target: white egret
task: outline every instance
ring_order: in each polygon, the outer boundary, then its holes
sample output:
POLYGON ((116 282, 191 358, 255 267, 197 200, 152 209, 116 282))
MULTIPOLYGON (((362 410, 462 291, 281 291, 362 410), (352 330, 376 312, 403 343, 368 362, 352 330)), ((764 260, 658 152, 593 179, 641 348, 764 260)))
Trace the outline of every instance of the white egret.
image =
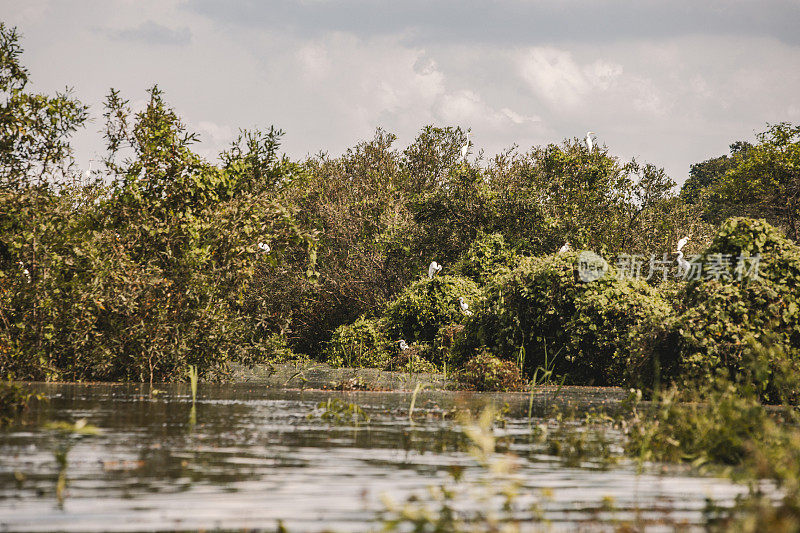
POLYGON ((90 159, 88 169, 86 170, 84 175, 87 180, 91 177, 91 172, 92 162, 90 159))
POLYGON ((461 151, 461 158, 465 160, 468 154, 470 144, 469 137, 471 134, 471 132, 467 132, 466 135, 467 139, 465 144, 462 146, 461 151))
POLYGON ((677 247, 677 251, 680 252, 690 239, 690 236, 686 236, 679 240, 677 247))
POLYGON ((399 349, 402 351, 404 351, 408 349, 409 347, 405 340, 404 339, 400 339, 398 342, 399 349))
POLYGON ((17 262, 22 270, 23 275, 27 278, 28 283, 32 282, 31 281, 31 276, 29 271, 25 266, 25 264, 21 261, 17 262))
POLYGON ((430 263, 428 271, 428 277, 431 279, 439 272, 442 270, 442 266, 437 263, 438 262, 434 261, 430 263))
POLYGON ((690 267, 690 262, 684 258, 684 253, 680 250, 676 251, 677 255, 677 261, 679 268, 679 276, 684 277, 688 274, 690 267))
POLYGON ((588 151, 591 152, 593 148, 592 135, 595 135, 595 133, 596 132, 588 131, 586 135, 585 141, 588 151))
POLYGON ((565 253, 570 251, 570 242, 568 241, 566 241, 563 246, 559 249, 558 253, 565 253))
POLYGON ((258 248, 264 252, 267 253, 269 253, 271 249, 269 245, 267 243, 259 242, 258 244, 258 248))
POLYGON ((460 307, 464 315, 470 316, 473 314, 469 307, 468 303, 465 301, 464 297, 459 297, 459 301, 460 307))

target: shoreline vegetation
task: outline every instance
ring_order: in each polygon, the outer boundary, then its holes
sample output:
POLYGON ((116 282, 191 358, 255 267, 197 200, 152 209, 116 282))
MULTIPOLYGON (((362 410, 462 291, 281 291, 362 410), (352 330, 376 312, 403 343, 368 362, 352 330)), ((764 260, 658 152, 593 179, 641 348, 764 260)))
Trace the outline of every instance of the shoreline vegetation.
MULTIPOLYGON (((642 460, 723 466, 752 488, 731 512, 720 510, 712 525, 723 530, 800 530, 800 433, 796 412, 800 383, 800 126, 771 124, 754 142, 733 142, 729 154, 695 164, 681 189, 656 165, 618 159, 610 148, 576 139, 478 158, 463 128, 426 126, 406 149, 396 148, 394 135, 382 130, 335 158, 325 154, 297 162, 280 153, 281 130, 243 130, 214 163, 191 150, 196 140, 157 86, 150 88, 144 108, 135 112, 123 95, 111 88, 105 102, 102 126, 107 152, 90 170, 77 169, 71 156, 70 135, 87 126, 88 108, 69 92, 50 96, 29 91, 18 31, 0 24, 0 371, 4 421, 19 415, 31 397, 13 381, 185 382, 189 367, 204 380, 224 380, 232 366, 248 369, 295 364, 286 382, 302 380, 315 364, 373 369, 404 375, 433 374, 472 391, 527 391, 543 386, 611 386, 631 390, 626 417, 612 421, 627 434, 627 453, 642 460), (603 277, 586 282, 580 267, 585 249, 607 258, 603 277), (696 264, 717 266, 690 280, 679 277, 683 251, 696 264), (761 479, 773 480, 783 495, 778 501, 759 490, 761 479), (621 257, 642 257, 643 276, 632 276, 621 257), (759 268, 741 268, 737 261, 756 261, 759 268), (664 268, 652 276, 656 257, 664 268), (427 274, 433 260, 442 270, 427 274)), ((491 465, 492 446, 485 437, 475 453, 491 465)), ((355 375, 341 379, 343 389, 369 386, 355 375)), ((395 508, 392 520, 402 525, 411 516, 395 508)), ((565 435, 558 446, 583 444, 565 435)))

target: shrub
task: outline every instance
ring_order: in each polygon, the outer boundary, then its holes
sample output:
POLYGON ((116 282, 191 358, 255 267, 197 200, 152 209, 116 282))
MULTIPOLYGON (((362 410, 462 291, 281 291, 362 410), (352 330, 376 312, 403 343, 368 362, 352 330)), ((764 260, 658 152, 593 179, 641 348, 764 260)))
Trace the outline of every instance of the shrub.
POLYGON ((771 401, 786 399, 796 400, 799 389, 795 376, 800 375, 800 248, 764 221, 734 217, 724 223, 708 249, 704 251, 699 260, 704 265, 720 255, 732 257, 731 276, 690 281, 682 296, 683 313, 659 327, 647 350, 633 366, 659 365, 666 376, 672 378, 680 374, 690 379, 706 381, 717 368, 726 368, 734 379, 755 384, 764 399, 771 401), (739 256, 752 257, 760 254, 757 274, 745 268, 740 276, 735 271, 739 256))
POLYGON ((467 321, 464 338, 455 347, 454 353, 462 362, 486 347, 496 356, 506 360, 517 359, 522 369, 529 375, 547 359, 555 362, 554 370, 556 374, 568 373, 571 383, 603 385, 619 383, 622 365, 628 354, 630 336, 639 323, 662 321, 671 311, 654 289, 639 280, 619 279, 611 266, 603 278, 586 283, 580 280, 577 269, 577 253, 564 253, 541 258, 523 258, 514 270, 499 275, 488 285, 485 304, 471 321, 467 321))
POLYGON ((501 360, 486 351, 482 351, 468 361, 464 367, 456 375, 456 381, 461 388, 478 391, 514 391, 519 390, 525 385, 525 381, 522 377, 519 367, 513 362, 501 360))
POLYGON ((465 254, 458 262, 457 269, 461 274, 481 284, 485 284, 499 268, 511 265, 515 257, 514 253, 508 248, 502 235, 498 233, 492 234, 481 234, 474 240, 465 254))
POLYGON ((386 326, 384 321, 365 318, 361 316, 354 323, 340 326, 334 332, 326 347, 325 352, 327 362, 333 366, 346 366, 384 368, 389 364, 392 357, 397 351, 393 344, 386 336, 386 326))
POLYGON ((433 356, 430 345, 425 344, 421 344, 413 343, 405 350, 397 350, 396 354, 385 368, 389 370, 413 373, 434 373, 438 371, 437 365, 432 362, 433 356))
POLYGON ((394 339, 402 338, 409 342, 433 343, 437 333, 442 326, 455 323, 462 323, 466 317, 462 312, 459 303, 459 297, 464 297, 472 309, 478 309, 481 293, 477 285, 470 279, 454 276, 437 276, 432 279, 424 278, 413 283, 402 292, 388 307, 386 313, 387 326, 390 337, 394 339))

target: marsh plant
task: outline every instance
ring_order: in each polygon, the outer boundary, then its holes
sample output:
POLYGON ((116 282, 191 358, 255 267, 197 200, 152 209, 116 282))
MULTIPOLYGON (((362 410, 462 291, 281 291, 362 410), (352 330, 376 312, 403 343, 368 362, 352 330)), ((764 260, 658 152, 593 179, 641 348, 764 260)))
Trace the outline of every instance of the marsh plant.
POLYGON ((517 531, 521 519, 541 518, 538 498, 520 498, 521 480, 517 473, 517 458, 511 453, 497 453, 493 424, 496 414, 493 408, 486 408, 477 419, 466 419, 462 421, 462 428, 469 440, 469 453, 478 471, 477 479, 466 479, 464 470, 457 468, 450 469, 451 480, 438 486, 431 486, 427 495, 412 495, 403 502, 398 502, 388 495, 382 495, 384 506, 381 517, 385 530, 430 532, 447 531, 517 531))
POLYGON ((63 507, 68 480, 67 472, 69 464, 68 459, 69 452, 76 443, 84 437, 97 435, 101 432, 97 427, 87 423, 87 419, 80 419, 73 423, 62 421, 45 423, 44 429, 54 431, 57 435, 57 443, 53 453, 58 469, 58 475, 56 479, 55 491, 57 502, 59 507, 63 507))
POLYGON ((368 415, 361 407, 354 403, 346 402, 338 398, 333 397, 317 404, 315 411, 307 415, 308 419, 318 418, 322 420, 333 424, 342 425, 354 424, 357 426, 363 423, 369 423, 370 419, 368 415))
POLYGON ((32 401, 44 401, 47 399, 40 394, 33 393, 24 386, 12 381, 0 381, 0 428, 11 425, 17 421, 19 417, 29 406, 32 401))

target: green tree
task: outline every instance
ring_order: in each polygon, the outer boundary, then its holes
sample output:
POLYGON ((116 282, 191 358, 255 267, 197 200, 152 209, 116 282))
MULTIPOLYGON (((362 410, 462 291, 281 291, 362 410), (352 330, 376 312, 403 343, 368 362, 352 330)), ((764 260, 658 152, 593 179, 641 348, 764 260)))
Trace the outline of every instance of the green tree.
POLYGON ((87 107, 71 97, 68 91, 51 96, 27 91, 29 72, 21 63, 22 49, 17 28, 8 28, 0 21, 0 90, 3 100, 0 104, 0 190, 18 190, 33 184, 43 184, 64 177, 71 160, 71 147, 69 141, 72 134, 83 126, 87 118, 87 107))
POLYGON ((800 235, 800 126, 794 126, 788 123, 777 123, 769 126, 767 130, 758 135, 758 144, 742 152, 740 156, 735 158, 735 163, 713 189, 719 200, 721 208, 726 215, 744 215, 757 218, 763 218, 784 230, 790 238, 797 241, 800 235))

